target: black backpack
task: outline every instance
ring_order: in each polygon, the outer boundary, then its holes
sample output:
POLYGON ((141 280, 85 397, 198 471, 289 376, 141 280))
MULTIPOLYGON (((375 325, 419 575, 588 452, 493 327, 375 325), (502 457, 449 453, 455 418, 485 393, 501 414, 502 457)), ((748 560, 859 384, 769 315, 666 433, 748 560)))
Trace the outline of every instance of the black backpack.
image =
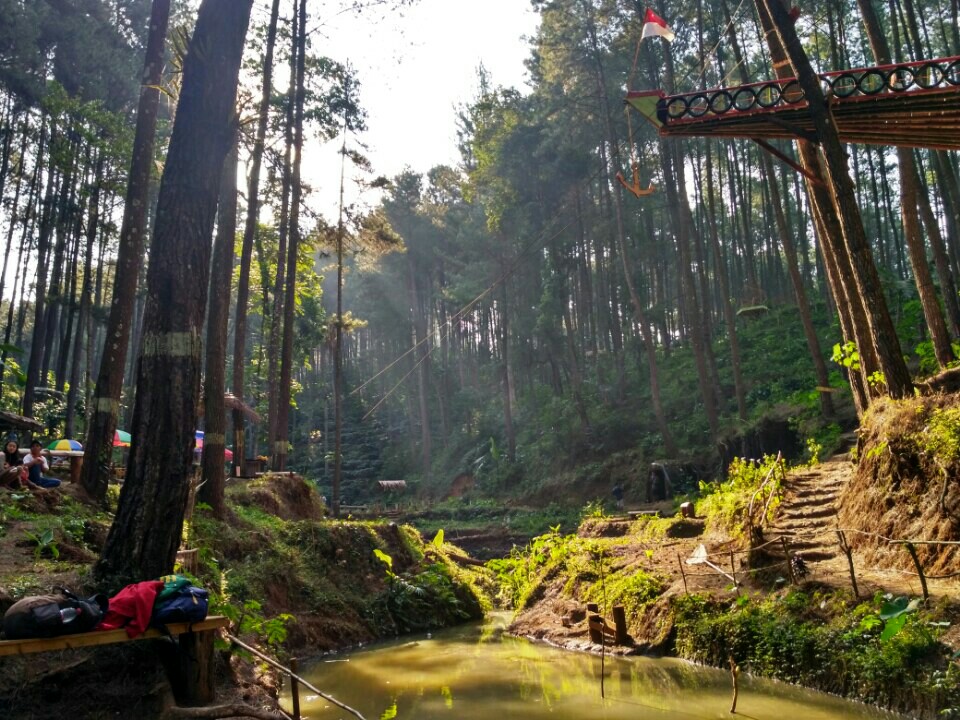
POLYGON ((45 638, 91 631, 100 623, 108 608, 108 598, 104 595, 96 595, 85 600, 80 598, 65 588, 58 588, 60 595, 31 596, 21 599, 9 608, 3 617, 3 629, 5 638, 9 640, 35 638, 45 638))

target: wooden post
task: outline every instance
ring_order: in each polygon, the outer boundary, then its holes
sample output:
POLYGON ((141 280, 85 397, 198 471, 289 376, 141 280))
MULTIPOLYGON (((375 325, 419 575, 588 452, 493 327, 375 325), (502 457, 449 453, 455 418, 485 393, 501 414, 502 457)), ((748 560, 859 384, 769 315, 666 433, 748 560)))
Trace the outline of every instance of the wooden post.
POLYGON ((162 642, 157 644, 160 656, 164 663, 177 705, 184 707, 197 707, 210 704, 215 698, 214 669, 214 631, 188 632, 179 635, 176 643, 162 642))
POLYGON ((612 608, 613 617, 615 625, 615 643, 622 646, 632 644, 630 637, 627 632, 627 626, 625 616, 625 608, 621 605, 617 605, 612 608))
POLYGON ((678 551, 677 557, 681 575, 682 576, 685 594, 689 595, 687 583, 684 566, 681 556, 678 551))
POLYGON ((791 584, 796 584, 796 579, 793 568, 792 559, 789 549, 788 542, 785 536, 781 536, 781 540, 786 560, 786 563, 788 574, 791 584))
POLYGON ((733 689, 732 706, 731 704, 730 714, 735 714, 738 700, 738 681, 739 669, 732 655, 728 655, 728 660, 730 667, 732 679, 733 689))
POLYGON ((298 662, 296 658, 290 658, 290 669, 293 671, 290 677, 291 687, 292 709, 292 716, 294 720, 300 720, 301 716, 300 710, 299 683, 297 679, 298 669, 298 662))
POLYGON ((599 604, 591 602, 587 604, 587 612, 596 614, 599 613, 599 604))
POLYGON ((590 639, 592 643, 603 645, 604 641, 603 634, 603 630, 604 622, 601 616, 597 615, 590 615, 588 618, 588 626, 590 639))
POLYGON ((70 455, 70 482, 73 484, 79 484, 83 463, 83 455, 70 455))
POLYGON ((844 532, 841 530, 836 530, 837 533, 841 549, 846 556, 855 599, 860 599, 855 573, 854 563, 852 557, 852 549, 846 541, 844 532))
POLYGON ((740 594, 739 589, 739 585, 736 579, 736 568, 735 563, 734 552, 731 550, 729 554, 731 567, 731 572, 733 579, 734 587, 736 592, 739 597, 740 594))
POLYGON ((924 600, 929 599, 929 593, 922 565, 917 555, 915 547, 912 542, 905 542, 904 545, 910 555, 917 570, 919 577, 924 600))

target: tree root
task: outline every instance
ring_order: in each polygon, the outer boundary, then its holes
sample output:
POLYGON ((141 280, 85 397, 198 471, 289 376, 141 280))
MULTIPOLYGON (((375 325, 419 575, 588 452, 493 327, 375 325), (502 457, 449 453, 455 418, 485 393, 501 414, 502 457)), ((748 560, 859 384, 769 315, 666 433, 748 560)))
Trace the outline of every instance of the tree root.
POLYGON ((164 700, 164 709, 161 716, 163 720, 173 720, 177 718, 194 718, 209 719, 232 718, 253 718, 257 720, 291 720, 291 716, 280 710, 276 712, 255 707, 242 702, 236 702, 214 706, 198 707, 180 707, 176 705, 172 692, 168 688, 164 700))
POLYGON ((232 703, 232 704, 194 708, 168 707, 163 716, 165 720, 176 718, 253 718, 257 720, 291 720, 287 714, 279 714, 271 711, 259 709, 244 703, 232 703))

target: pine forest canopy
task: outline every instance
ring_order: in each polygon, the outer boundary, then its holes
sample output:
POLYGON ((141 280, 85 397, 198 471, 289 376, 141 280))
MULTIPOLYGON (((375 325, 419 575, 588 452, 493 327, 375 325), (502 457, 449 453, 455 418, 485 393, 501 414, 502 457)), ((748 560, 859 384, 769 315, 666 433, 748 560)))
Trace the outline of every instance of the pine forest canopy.
MULTIPOLYGON (((225 447, 233 447, 237 473, 259 455, 316 481, 335 504, 376 498, 379 480, 405 479, 411 490, 440 497, 461 472, 475 476, 482 493, 522 493, 544 479, 626 450, 650 460, 709 457, 785 405, 802 433, 848 421, 878 396, 910 393, 914 380, 953 366, 960 330, 960 167, 949 127, 942 143, 895 143, 858 115, 853 121, 873 144, 854 144, 841 104, 827 112, 818 75, 900 63, 918 89, 894 94, 890 74, 880 83, 902 122, 936 89, 956 119, 957 0, 833 0, 801 6, 795 25, 781 0, 706 0, 652 6, 676 35, 641 38, 646 5, 608 0, 534 0, 541 24, 529 41, 528 89, 495 87, 480 69, 476 97, 458 112, 459 163, 383 179, 364 156, 364 92, 347 59, 323 56, 320 8, 300 0, 258 0, 251 13, 195 39, 197 18, 218 4, 158 0, 0 1, 0 193, 2 410, 36 416, 53 433, 87 441, 84 486, 102 498, 112 458, 106 440, 118 426, 134 431, 131 465, 149 486, 157 468, 145 449, 155 401, 136 367, 189 358, 178 393, 175 442, 188 446, 196 426, 205 429, 206 502, 221 513, 225 447), (236 98, 220 97, 218 128, 207 146, 174 157, 178 127, 191 127, 190 95, 209 81, 200 67, 188 85, 191 50, 201 43, 243 53, 236 98), (371 208, 344 206, 337 218, 324 219, 315 209, 301 160, 305 145, 334 141, 343 160, 365 170, 371 208), (790 77, 805 99, 787 119, 763 120, 765 149, 721 107, 728 97, 705 90, 771 82, 787 103, 790 77), (624 112, 625 93, 661 87, 668 99, 647 113, 669 133, 624 112), (169 234, 178 213, 191 214, 193 239, 169 234)), ((930 132, 942 108, 932 107, 917 133, 930 132)))

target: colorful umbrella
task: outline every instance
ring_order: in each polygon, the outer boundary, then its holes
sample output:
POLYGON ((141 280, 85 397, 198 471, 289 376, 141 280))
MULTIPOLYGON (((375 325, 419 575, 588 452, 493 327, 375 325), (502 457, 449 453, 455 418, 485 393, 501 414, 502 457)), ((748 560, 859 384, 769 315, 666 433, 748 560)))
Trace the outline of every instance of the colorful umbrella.
MULTIPOLYGON (((224 448, 225 460, 227 462, 232 462, 233 458, 233 451, 228 448, 224 448)), ((203 443, 202 439, 197 439, 197 445, 194 450, 194 454, 201 454, 203 449, 203 443)))
POLYGON ((70 439, 60 439, 50 443, 47 447, 47 449, 53 451, 83 451, 83 445, 77 441, 70 439))
POLYGON ((113 443, 113 447, 129 447, 131 444, 131 434, 125 431, 117 429, 114 436, 113 443))

